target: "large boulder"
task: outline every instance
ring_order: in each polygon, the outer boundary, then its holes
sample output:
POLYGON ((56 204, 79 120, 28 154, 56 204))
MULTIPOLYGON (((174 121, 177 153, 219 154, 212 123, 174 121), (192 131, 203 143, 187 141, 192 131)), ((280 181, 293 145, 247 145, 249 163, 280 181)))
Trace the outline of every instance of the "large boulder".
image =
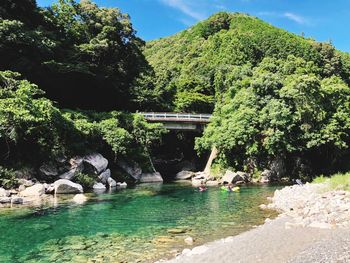
POLYGON ((196 175, 195 174, 195 173, 191 171, 182 171, 178 173, 177 173, 174 179, 177 180, 189 180, 196 175))
POLYGON ((65 172, 58 177, 62 179, 73 180, 77 174, 82 172, 84 169, 83 158, 78 156, 70 159, 69 162, 70 168, 65 172))
POLYGON ((141 183, 148 183, 163 182, 163 179, 160 173, 159 172, 156 172, 152 173, 142 173, 141 177, 139 181, 141 183))
POLYGON ((108 160, 98 153, 94 153, 84 157, 83 161, 84 163, 84 172, 88 174, 99 174, 104 171, 105 171, 108 165, 108 160))
POLYGON ((108 180, 111 176, 111 172, 110 169, 107 169, 98 176, 99 181, 104 184, 107 184, 108 180))
POLYGON ((57 177, 59 174, 58 170, 56 165, 51 163, 47 163, 40 166, 39 171, 39 173, 43 178, 48 179, 57 178, 57 177))
POLYGON ((133 178, 133 179, 138 180, 140 179, 142 174, 142 170, 137 163, 132 163, 130 164, 123 160, 118 160, 117 162, 118 166, 122 168, 125 172, 133 178))
POLYGON ((242 182, 246 183, 250 181, 250 177, 247 173, 241 172, 233 172, 229 170, 228 169, 225 173, 225 174, 221 180, 221 183, 244 183, 242 182))
POLYGON ((229 170, 227 170, 221 180, 221 183, 232 183, 234 178, 235 178, 236 175, 237 174, 229 170))
POLYGON ((42 184, 36 184, 32 186, 27 188, 23 191, 20 192, 20 196, 25 197, 34 197, 32 196, 38 197, 44 194, 45 194, 45 186, 42 184))
POLYGON ((0 197, 0 204, 12 203, 11 202, 11 197, 0 197))
POLYGON ((3 188, 0 188, 0 197, 8 197, 10 194, 11 193, 3 188))
POLYGON ((66 179, 61 179, 56 181, 55 181, 53 185, 54 185, 56 195, 57 194, 70 194, 79 193, 83 193, 83 187, 79 184, 73 182, 66 179))

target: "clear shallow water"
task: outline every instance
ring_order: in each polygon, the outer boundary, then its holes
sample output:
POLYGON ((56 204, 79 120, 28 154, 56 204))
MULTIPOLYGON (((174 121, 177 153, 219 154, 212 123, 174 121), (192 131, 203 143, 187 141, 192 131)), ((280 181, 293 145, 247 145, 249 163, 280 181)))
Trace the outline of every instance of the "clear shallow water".
POLYGON ((273 212, 261 211, 257 206, 262 203, 266 203, 266 197, 271 195, 277 187, 267 186, 254 186, 242 187, 240 193, 231 193, 223 192, 218 188, 210 188, 205 192, 201 193, 196 189, 186 185, 173 184, 163 185, 143 185, 133 189, 128 189, 110 194, 92 195, 90 200, 83 205, 76 205, 69 202, 52 207, 47 207, 32 209, 19 209, 12 211, 0 212, 0 262, 151 262, 155 259, 171 256, 189 245, 184 244, 184 238, 191 235, 195 240, 194 245, 199 245, 203 243, 227 236, 237 234, 264 222, 265 218, 273 216, 273 212), (176 234, 169 234, 168 229, 177 228, 186 233, 176 234))

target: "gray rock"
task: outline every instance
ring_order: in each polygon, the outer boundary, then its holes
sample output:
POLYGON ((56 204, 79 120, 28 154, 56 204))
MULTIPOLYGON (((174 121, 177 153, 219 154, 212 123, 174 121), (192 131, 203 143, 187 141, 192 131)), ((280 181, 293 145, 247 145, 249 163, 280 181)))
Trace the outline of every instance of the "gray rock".
POLYGON ((85 156, 83 161, 84 163, 84 171, 89 174, 99 174, 104 171, 105 171, 108 165, 108 160, 98 153, 95 153, 85 156))
POLYGON ((106 170, 99 175, 98 178, 99 179, 101 183, 106 184, 107 184, 109 177, 110 179, 111 173, 110 169, 108 169, 106 170))
POLYGON ((11 193, 3 188, 0 188, 0 197, 8 197, 10 194, 11 193))
POLYGON ((58 175, 58 171, 57 167, 54 164, 48 163, 44 164, 39 168, 39 171, 40 175, 46 178, 56 178, 58 175))
POLYGON ((78 168, 74 168, 70 170, 59 176, 59 178, 64 179, 71 180, 75 178, 76 174, 79 174, 77 173, 82 172, 77 169, 78 168))
POLYGON ((236 173, 233 172, 229 170, 227 170, 221 180, 221 183, 232 183, 235 177, 236 177, 236 173))
POLYGON ((56 181, 55 181, 53 185, 54 185, 55 191, 58 194, 68 194, 79 193, 83 193, 83 188, 80 184, 74 183, 66 179, 61 179, 56 181))
POLYGON ((23 198, 17 196, 13 196, 11 200, 12 204, 23 204, 24 200, 23 198))
POLYGON ((22 179, 18 179, 18 182, 19 184, 24 186, 25 187, 29 187, 34 185, 34 182, 32 180, 22 179))
POLYGON ((262 183, 268 183, 275 180, 276 176, 274 172, 270 170, 266 169, 261 173, 261 176, 259 182, 262 183))
POLYGON ((174 179, 177 180, 188 180, 195 176, 195 173, 191 171, 179 171, 181 172, 177 173, 174 179))
POLYGON ((163 182, 163 179, 160 173, 159 172, 156 172, 152 173, 144 173, 142 174, 140 179, 139 182, 142 183, 150 183, 159 182, 163 182))
POLYGON ((127 183, 126 182, 120 183, 122 182, 117 182, 117 187, 123 189, 127 188, 127 183))
POLYGON ((18 187, 18 191, 21 192, 25 190, 27 188, 23 185, 21 185, 18 187))
POLYGON ((104 184, 97 182, 93 185, 93 189, 96 190, 105 190, 106 188, 106 186, 104 184))
POLYGON ((236 172, 236 177, 234 179, 233 183, 238 183, 236 182, 242 181, 246 183, 250 182, 251 180, 251 176, 247 173, 239 171, 236 172))
POLYGON ((132 163, 130 164, 126 162, 123 160, 118 160, 117 162, 118 166, 122 168, 126 173, 136 180, 138 180, 140 179, 142 174, 142 170, 137 163, 132 163))
POLYGON ((113 178, 109 177, 107 180, 107 183, 110 189, 111 188, 117 187, 117 183, 113 178))
POLYGON ((20 196, 25 197, 31 197, 35 196, 38 197, 44 194, 45 194, 45 188, 43 184, 38 184, 34 185, 25 189, 25 190, 20 192, 20 196))
POLYGON ((0 203, 2 204, 11 203, 11 197, 0 197, 0 203))

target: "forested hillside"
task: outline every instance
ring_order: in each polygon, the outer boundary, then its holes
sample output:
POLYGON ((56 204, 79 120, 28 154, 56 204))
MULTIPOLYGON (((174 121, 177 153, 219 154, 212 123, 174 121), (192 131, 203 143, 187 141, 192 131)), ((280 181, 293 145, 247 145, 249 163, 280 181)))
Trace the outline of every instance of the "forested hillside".
POLYGON ((140 92, 136 90, 146 78, 151 70, 141 50, 144 42, 136 36, 128 15, 122 13, 116 8, 101 8, 88 0, 77 2, 69 0, 62 0, 47 8, 39 8, 34 0, 3 0, 0 5, 0 185, 15 183, 13 170, 27 167, 36 169, 45 163, 91 152, 101 152, 111 161, 121 158, 129 158, 149 167, 149 147, 159 141, 164 130, 159 124, 149 124, 139 115, 130 113, 147 104, 153 93, 145 87, 140 92))
POLYGON ((220 168, 230 167, 255 173, 276 163, 283 163, 288 175, 298 176, 306 174, 324 173, 348 169, 350 134, 350 54, 338 51, 329 43, 319 43, 274 27, 249 15, 234 13, 218 13, 188 29, 169 37, 145 43, 142 39, 138 38, 128 15, 115 8, 102 8, 88 0, 83 0, 78 3, 72 0, 61 0, 47 8, 37 7, 35 0, 2 0, 0 7, 0 165, 17 168, 29 164, 35 166, 62 156, 71 156, 85 152, 100 151, 111 159, 130 157, 146 164, 149 158, 149 149, 160 141, 164 132, 160 125, 147 123, 143 118, 131 112, 147 110, 214 113, 213 122, 207 127, 202 138, 197 138, 196 147, 199 153, 209 152, 214 145, 220 152, 215 164, 220 168))
POLYGON ((217 161, 221 167, 231 167, 247 170, 253 173, 269 166, 276 160, 287 163, 289 175, 325 172, 344 169, 348 166, 350 125, 350 96, 350 55, 336 50, 330 43, 318 43, 311 39, 304 38, 274 27, 256 18, 242 14, 217 13, 207 20, 173 36, 147 43, 145 53, 156 74, 156 87, 165 106, 178 111, 209 112, 215 109, 213 121, 206 130, 203 137, 197 139, 197 148, 200 152, 216 146, 220 152, 220 157, 217 161))

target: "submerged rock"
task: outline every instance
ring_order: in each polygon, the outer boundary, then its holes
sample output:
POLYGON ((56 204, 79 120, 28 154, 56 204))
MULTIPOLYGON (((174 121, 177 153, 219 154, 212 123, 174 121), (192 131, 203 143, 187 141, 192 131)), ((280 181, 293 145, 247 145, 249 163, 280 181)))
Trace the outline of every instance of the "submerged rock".
POLYGON ((76 194, 73 199, 74 202, 78 204, 82 204, 86 202, 87 201, 87 197, 83 194, 76 194))
POLYGON ((139 182, 142 183, 148 183, 159 182, 163 182, 163 179, 160 173, 159 172, 156 172, 152 173, 144 173, 142 174, 140 179, 139 182))
POLYGON ((34 185, 25 189, 25 190, 20 192, 20 196, 24 197, 37 196, 39 197, 40 196, 44 194, 45 194, 45 188, 43 184, 38 184, 34 185))
POLYGON ((79 193, 83 193, 83 188, 80 184, 74 183, 73 182, 66 179, 61 179, 59 180, 54 182, 55 193, 60 194, 68 194, 79 193))

